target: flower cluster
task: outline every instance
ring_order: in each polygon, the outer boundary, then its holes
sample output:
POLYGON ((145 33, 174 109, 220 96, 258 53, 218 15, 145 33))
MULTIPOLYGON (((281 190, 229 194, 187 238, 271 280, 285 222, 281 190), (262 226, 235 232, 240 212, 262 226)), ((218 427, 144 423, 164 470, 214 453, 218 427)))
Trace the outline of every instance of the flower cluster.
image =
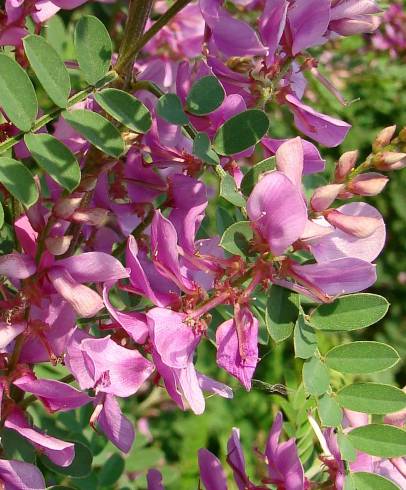
MULTIPOLYGON (((32 206, 20 207, 6 182, 0 189, 4 205, 12 211, 13 249, 0 257, 0 348, 1 424, 16 432, 59 467, 69 466, 74 458, 74 444, 58 439, 33 426, 25 409, 36 399, 51 413, 73 410, 88 404, 94 406, 89 422, 125 453, 130 451, 134 438, 133 424, 121 411, 119 400, 136 394, 143 386, 162 385, 178 408, 200 414, 205 410, 205 392, 231 399, 232 388, 196 370, 194 363, 199 344, 209 338, 216 343, 216 363, 249 391, 259 358, 258 339, 260 320, 252 307, 257 293, 275 285, 309 298, 315 303, 330 303, 339 296, 364 290, 376 282, 375 260, 385 245, 385 224, 379 211, 360 199, 379 194, 389 181, 385 173, 406 166, 406 133, 390 126, 377 136, 371 154, 360 164, 356 150, 341 155, 332 178, 306 196, 302 178, 325 170, 325 162, 314 142, 331 148, 340 145, 350 129, 350 124, 319 112, 305 103, 306 75, 318 77, 317 60, 308 50, 340 37, 374 31, 379 8, 373 0, 277 0, 237 2, 239 14, 234 16, 219 0, 201 0, 182 9, 146 44, 127 74, 120 69, 121 52, 115 57, 119 88, 137 96, 151 114, 151 128, 143 134, 124 132, 125 151, 119 158, 95 148, 94 139, 62 117, 40 130, 64 144, 81 164, 81 182, 71 194, 52 176, 35 177, 39 197, 32 206), (234 151, 220 151, 214 166, 204 157, 196 152, 197 133, 206 135, 209 145, 231 120, 258 108, 270 115, 270 127, 253 142, 234 151), (217 189, 213 177, 233 186, 229 201, 237 207, 248 237, 245 254, 226 253, 221 238, 203 226, 217 189), (185 122, 177 123, 159 109, 159 99, 168 92, 176 96, 184 109, 194 83, 213 76, 224 93, 220 106, 203 114, 191 111, 185 122), (275 105, 290 112, 301 137, 274 139, 272 111, 275 105), (45 362, 66 367, 67 377, 60 381, 37 377, 36 366, 45 362), (258 173, 248 191, 245 182, 260 153, 271 166, 258 173), (218 325, 212 321, 213 311, 222 304, 233 308, 233 315, 218 325), (259 16, 256 30, 250 19, 259 16)), ((34 21, 36 32, 57 10, 78 8, 85 0, 21 1, 7 0, 0 19, 0 45, 15 46, 18 61, 26 63, 22 46, 28 15, 34 21)), ((269 473, 264 482, 289 490, 309 488, 292 439, 279 444, 283 417, 277 415, 264 454, 269 473)), ((45 489, 41 472, 29 463, 0 459, 0 481, 6 489, 45 489)), ((225 476, 216 457, 204 449, 198 454, 202 481, 208 490, 226 488, 225 476)), ((253 485, 246 474, 237 430, 229 441, 228 460, 239 488, 267 488, 253 485)), ((100 115, 105 108, 91 91, 69 109, 100 115)), ((12 155, 23 161, 36 157, 29 143, 17 140, 12 155)), ((5 123, 0 126, 2 141, 19 133, 4 106, 5 123)), ((334 448, 334 464, 327 458, 324 464, 340 472, 342 463, 334 448)), ((153 470, 149 475, 151 489, 160 489, 159 476, 153 470)), ((166 11, 163 1, 153 5, 158 15, 166 11)), ((245 134, 234 134, 236 142, 245 134)))

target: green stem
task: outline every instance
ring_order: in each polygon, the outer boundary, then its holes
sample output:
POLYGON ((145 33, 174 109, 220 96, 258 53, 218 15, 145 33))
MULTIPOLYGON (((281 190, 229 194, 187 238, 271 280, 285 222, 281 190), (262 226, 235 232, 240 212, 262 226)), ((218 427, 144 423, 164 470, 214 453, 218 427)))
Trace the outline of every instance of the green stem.
POLYGON ((153 0, 130 0, 129 10, 123 38, 119 51, 117 62, 115 66, 116 71, 121 77, 125 78, 126 82, 131 79, 131 74, 134 61, 138 53, 139 49, 137 49, 138 43, 142 36, 152 7, 153 0))
MULTIPOLYGON (((66 109, 87 98, 89 94, 109 84, 117 78, 117 73, 111 71, 94 86, 90 86, 71 97, 68 101, 66 109)), ((66 108, 56 108, 39 118, 34 124, 30 132, 35 132, 58 117, 66 108)), ((10 149, 23 139, 25 132, 21 132, 6 140, 0 144, 0 154, 10 149)))
POLYGON ((122 73, 130 63, 132 63, 141 49, 180 11, 192 0, 177 0, 151 27, 151 28, 137 39, 133 38, 131 42, 124 45, 124 41, 127 41, 125 37, 120 52, 119 58, 115 67, 118 73, 122 73))

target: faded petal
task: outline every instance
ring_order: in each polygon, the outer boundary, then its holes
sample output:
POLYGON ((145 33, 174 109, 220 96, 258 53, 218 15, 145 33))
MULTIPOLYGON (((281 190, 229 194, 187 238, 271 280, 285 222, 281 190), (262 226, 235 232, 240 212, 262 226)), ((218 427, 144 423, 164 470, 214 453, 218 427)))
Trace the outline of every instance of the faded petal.
POLYGON ((281 172, 275 171, 264 176, 255 187, 247 203, 247 209, 249 217, 262 237, 268 241, 271 251, 276 255, 280 255, 294 242, 300 237, 303 232, 306 225, 307 217, 307 210, 301 194, 295 185, 281 172))

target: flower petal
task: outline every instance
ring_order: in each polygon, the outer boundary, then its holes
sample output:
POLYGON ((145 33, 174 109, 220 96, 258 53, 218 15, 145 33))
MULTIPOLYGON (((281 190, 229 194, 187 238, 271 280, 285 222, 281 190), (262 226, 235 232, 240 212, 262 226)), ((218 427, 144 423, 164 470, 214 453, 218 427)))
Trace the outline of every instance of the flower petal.
POLYGON ((307 210, 301 194, 295 185, 281 172, 276 171, 265 175, 255 187, 247 203, 247 208, 248 214, 254 225, 263 238, 268 241, 271 251, 276 255, 280 255, 294 242, 301 236, 305 228, 307 220, 307 210))

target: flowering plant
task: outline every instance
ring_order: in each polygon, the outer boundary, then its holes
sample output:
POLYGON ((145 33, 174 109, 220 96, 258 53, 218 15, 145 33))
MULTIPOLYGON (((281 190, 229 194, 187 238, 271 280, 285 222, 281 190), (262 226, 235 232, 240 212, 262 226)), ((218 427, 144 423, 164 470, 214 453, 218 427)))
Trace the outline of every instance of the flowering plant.
MULTIPOLYGON (((122 398, 136 397, 144 408, 158 401, 162 411, 175 408, 201 415, 216 396, 232 400, 235 391, 258 388, 288 397, 283 410, 289 415, 301 403, 302 424, 312 442, 318 440, 322 451, 304 453, 293 436, 282 443, 282 413, 276 414, 264 451, 257 452, 264 469, 257 484, 247 471, 237 429, 233 429, 227 448, 227 460, 238 489, 395 488, 406 486, 406 433, 403 429, 406 393, 393 385, 372 382, 369 375, 390 369, 400 360, 399 352, 385 343, 368 340, 345 342, 347 333, 371 326, 387 315, 389 304, 383 296, 363 292, 377 281, 375 260, 385 246, 386 226, 380 211, 364 199, 382 193, 392 172, 406 167, 406 129, 385 128, 376 136, 369 154, 363 161, 356 150, 343 153, 329 176, 317 144, 329 148, 342 144, 352 125, 322 112, 306 101, 307 76, 323 84, 344 105, 342 94, 319 72, 317 51, 341 38, 375 31, 381 10, 374 0, 295 0, 237 1, 233 6, 217 0, 162 2, 132 0, 124 12, 111 5, 94 6, 96 11, 116 13, 110 32, 99 18, 86 14, 85 1, 6 1, 0 26, 0 139, 0 222, 6 234, 0 258, 0 348, 1 441, 0 482, 4 489, 43 489, 61 483, 74 488, 116 487, 126 462, 119 455, 83 485, 104 436, 123 453, 129 453, 135 440, 134 422, 122 409, 122 398), (268 343, 292 342, 292 356, 301 362, 301 382, 295 389, 254 377, 268 343), (209 360, 225 372, 219 379, 195 363, 205 343, 216 347, 209 360), (57 43, 66 26, 56 12, 75 9, 73 42, 66 33, 69 50, 57 43), (289 114, 296 131, 280 140, 273 135, 279 111, 289 114), (45 420, 67 421, 76 411, 82 415, 78 430, 62 430, 58 424, 41 426, 41 413, 54 414, 45 420), (337 335, 338 345, 324 350, 323 337, 337 335), (85 425, 96 431, 90 442, 81 432, 85 425)), ((202 447, 197 456, 202 484, 207 490, 228 489, 227 477, 217 456, 202 447)), ((155 467, 145 476, 148 490, 164 489, 160 472, 155 467)), ((140 411, 139 431, 148 437, 148 413, 140 411)), ((126 479, 135 482, 140 470, 126 470, 126 479)))

